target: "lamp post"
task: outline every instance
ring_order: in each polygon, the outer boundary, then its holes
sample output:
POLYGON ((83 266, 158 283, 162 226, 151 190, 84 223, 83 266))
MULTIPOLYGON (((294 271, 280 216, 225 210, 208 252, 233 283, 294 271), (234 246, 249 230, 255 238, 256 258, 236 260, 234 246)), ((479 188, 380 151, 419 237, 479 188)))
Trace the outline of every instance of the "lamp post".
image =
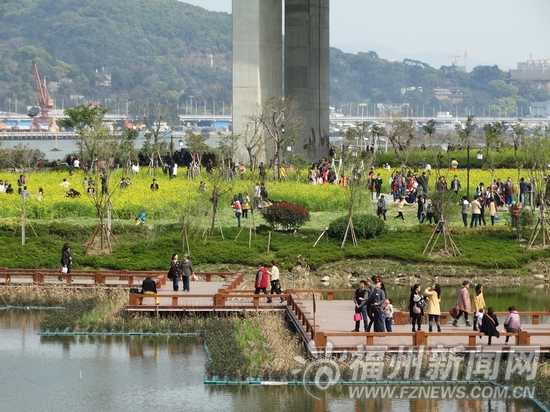
POLYGON ((170 132, 170 158, 172 161, 173 157, 173 147, 174 149, 173 142, 173 134, 174 133, 170 132))
POLYGON ((470 199, 470 147, 468 144, 467 149, 467 194, 468 202, 470 199))
MULTIPOLYGON (((359 107, 361 107, 361 120, 363 123, 364 112, 363 110, 366 105, 367 107, 367 104, 365 103, 361 103, 360 102, 359 107)), ((367 115, 368 117, 368 112, 367 115)))
MULTIPOLYGON (((467 195, 469 201, 470 187, 470 147, 468 144, 467 149, 467 195)), ((476 154, 476 159, 479 161, 483 160, 483 154, 481 150, 478 150, 476 154)))

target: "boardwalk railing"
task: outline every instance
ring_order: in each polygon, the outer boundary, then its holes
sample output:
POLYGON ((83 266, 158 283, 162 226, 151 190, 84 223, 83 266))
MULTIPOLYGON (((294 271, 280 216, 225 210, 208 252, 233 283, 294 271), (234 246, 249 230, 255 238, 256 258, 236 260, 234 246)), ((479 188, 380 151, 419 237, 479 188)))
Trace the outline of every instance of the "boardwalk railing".
MULTIPOLYGON (((430 338, 445 337, 468 337, 468 343, 466 348, 475 348, 478 343, 478 338, 486 336, 482 333, 471 330, 472 331, 442 332, 427 332, 423 331, 409 332, 357 332, 352 334, 347 332, 316 332, 314 339, 317 350, 321 351, 325 349, 331 337, 343 337, 358 336, 366 338, 364 342, 366 346, 372 347, 377 345, 375 338, 394 337, 410 338, 407 340, 403 338, 399 345, 392 345, 379 343, 378 346, 388 349, 397 349, 401 346, 430 346, 430 338)), ((515 338, 515 344, 522 346, 530 346, 530 341, 532 336, 546 336, 550 337, 550 332, 521 331, 519 332, 504 332, 500 333, 500 337, 505 337, 510 336, 515 338)), ((338 350, 355 350, 357 346, 338 345, 338 350)), ((437 346, 432 343, 431 346, 437 346)))
MULTIPOLYGON (((31 285, 31 284, 40 285, 64 284, 73 286, 98 285, 109 287, 123 286, 132 287, 137 287, 141 286, 141 282, 148 276, 157 279, 157 287, 165 285, 167 280, 166 277, 167 271, 143 271, 121 270, 73 270, 68 274, 60 273, 60 269, 22 269, 0 268, 0 285, 14 286, 31 285)), ((230 277, 234 273, 222 272, 195 272, 196 276, 203 277, 208 282, 212 281, 212 277, 230 277)))

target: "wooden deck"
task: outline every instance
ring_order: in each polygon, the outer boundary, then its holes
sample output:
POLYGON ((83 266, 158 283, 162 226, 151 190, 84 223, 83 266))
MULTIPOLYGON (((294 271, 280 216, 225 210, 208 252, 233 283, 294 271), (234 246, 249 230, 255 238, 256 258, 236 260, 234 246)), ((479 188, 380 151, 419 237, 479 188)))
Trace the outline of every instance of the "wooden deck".
MULTIPOLYGON (((522 331, 515 333, 501 333, 501 338, 493 338, 491 346, 487 345, 487 337, 465 326, 462 319, 459 327, 452 327, 448 313, 441 314, 442 332, 428 332, 427 318, 423 319, 422 331, 412 332, 408 313, 396 312, 394 318, 393 332, 351 332, 354 327, 352 297, 355 290, 287 290, 281 295, 254 295, 254 291, 243 287, 244 277, 243 273, 196 272, 200 281, 190 282, 191 292, 174 292, 165 272, 115 271, 76 271, 59 279, 60 272, 52 270, 16 270, 0 268, 0 286, 29 285, 51 286, 61 284, 65 287, 86 287, 90 286, 139 288, 146 275, 156 280, 159 305, 155 305, 155 296, 129 292, 128 311, 143 312, 217 312, 242 311, 286 311, 304 341, 312 351, 330 350, 334 352, 365 350, 395 351, 412 348, 426 347, 436 349, 480 350, 494 352, 512 348, 550 352, 550 312, 522 312, 522 331), (334 293, 349 293, 349 300, 333 300, 334 293), (311 293, 323 294, 323 299, 315 299, 315 312, 311 293), (506 335, 510 336, 509 345, 504 344, 506 335), (273 303, 266 303, 267 297, 272 297, 273 303)), ((497 312, 501 325, 504 321, 507 312, 497 312)))
MULTIPOLYGON (((449 313, 441 314, 442 332, 428 332, 427 317, 423 321, 422 331, 412 332, 408 313, 396 312, 392 332, 351 332, 354 327, 352 297, 354 290, 315 290, 315 294, 324 293, 324 300, 316 300, 314 313, 311 290, 286 290, 283 295, 254 295, 252 290, 242 288, 243 275, 239 273, 234 275, 225 282, 191 282, 191 292, 172 292, 170 283, 165 285, 158 291, 159 305, 154 305, 154 296, 145 297, 141 306, 137 301, 143 295, 131 294, 128 309, 134 311, 244 311, 285 310, 307 345, 311 346, 315 342, 314 350, 321 351, 329 349, 333 352, 353 351, 358 349, 392 351, 422 347, 449 349, 494 351, 507 350, 511 348, 535 350, 550 352, 550 312, 522 312, 523 324, 523 332, 513 333, 502 332, 500 338, 493 337, 491 346, 487 345, 487 337, 462 323, 457 327, 452 326, 449 313), (333 300, 334 293, 350 293, 350 300, 333 300), (267 296, 272 297, 273 303, 266 303, 267 296), (503 344, 509 334, 509 344, 503 344), (281 297, 285 299, 284 303, 279 302, 281 297)), ((497 312, 502 325, 507 314, 506 312, 497 312)))

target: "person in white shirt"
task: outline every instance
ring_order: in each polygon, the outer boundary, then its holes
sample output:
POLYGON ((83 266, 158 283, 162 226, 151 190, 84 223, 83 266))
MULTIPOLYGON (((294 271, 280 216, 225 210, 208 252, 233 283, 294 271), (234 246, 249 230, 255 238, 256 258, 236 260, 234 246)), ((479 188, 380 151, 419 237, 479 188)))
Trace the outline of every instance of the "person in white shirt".
POLYGON ((70 183, 64 178, 62 183, 59 185, 66 189, 68 189, 70 185, 70 183))
MULTIPOLYGON (((276 265, 276 261, 272 260, 271 262, 272 266, 271 271, 268 271, 268 273, 271 277, 271 289, 270 293, 272 294, 276 293, 277 294, 281 294, 282 292, 282 288, 280 282, 280 274, 279 269, 276 265)), ((282 303, 286 300, 282 297, 281 296, 280 301, 282 303)))
POLYGON ((4 193, 5 191, 5 187, 3 181, 0 180, 0 193, 4 193))
POLYGON ((80 164, 80 162, 78 158, 75 158, 73 162, 73 165, 75 169, 78 169, 80 164))

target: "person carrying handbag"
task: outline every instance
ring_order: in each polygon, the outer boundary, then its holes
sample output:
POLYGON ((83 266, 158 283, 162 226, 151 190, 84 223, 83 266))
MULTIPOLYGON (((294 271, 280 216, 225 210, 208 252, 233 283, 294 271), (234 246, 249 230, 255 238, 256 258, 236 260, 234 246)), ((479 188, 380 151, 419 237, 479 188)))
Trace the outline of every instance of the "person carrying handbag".
POLYGON ((353 300, 355 305, 355 311, 354 315, 355 323, 355 327, 351 332, 359 332, 361 320, 363 320, 364 324, 364 329, 366 333, 368 329, 367 307, 367 303, 368 291, 366 288, 367 283, 365 280, 361 280, 359 284, 359 288, 355 292, 353 300))

